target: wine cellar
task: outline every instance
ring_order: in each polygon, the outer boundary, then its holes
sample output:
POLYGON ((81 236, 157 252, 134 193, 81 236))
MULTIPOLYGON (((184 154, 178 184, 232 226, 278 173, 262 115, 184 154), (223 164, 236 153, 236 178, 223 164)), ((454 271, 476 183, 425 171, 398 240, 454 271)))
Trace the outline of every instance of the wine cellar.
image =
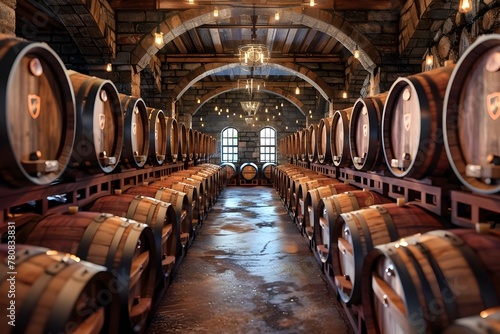
POLYGON ((0 328, 3 333, 384 333, 500 333, 500 229, 500 1, 488 0, 258 0, 215 1, 201 0, 0 0, 0 247, 0 328))

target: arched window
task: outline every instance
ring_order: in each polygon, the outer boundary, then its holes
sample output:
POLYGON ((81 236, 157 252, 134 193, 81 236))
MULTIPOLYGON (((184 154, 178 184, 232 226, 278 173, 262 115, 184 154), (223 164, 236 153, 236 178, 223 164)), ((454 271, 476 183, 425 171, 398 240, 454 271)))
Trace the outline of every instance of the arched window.
POLYGON ((234 128, 228 127, 223 130, 221 134, 221 162, 238 162, 238 130, 234 128))
POLYGON ((271 162, 276 163, 276 130, 269 127, 264 127, 260 132, 260 162, 271 162))

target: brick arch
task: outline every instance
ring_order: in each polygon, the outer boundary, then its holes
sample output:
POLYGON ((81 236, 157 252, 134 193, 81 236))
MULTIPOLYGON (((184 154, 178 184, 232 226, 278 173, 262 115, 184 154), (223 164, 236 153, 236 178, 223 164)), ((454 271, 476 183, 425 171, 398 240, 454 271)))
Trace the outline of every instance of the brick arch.
POLYGON ((115 21, 115 13, 113 9, 106 0, 80 0, 63 2, 59 1, 51 0, 46 1, 48 5, 65 26, 85 58, 88 64, 101 64, 114 58, 116 54, 116 39, 114 23, 115 21))
MULTIPOLYGON (((342 18, 331 13, 318 9, 295 7, 284 9, 281 12, 283 18, 315 29, 335 38, 347 48, 353 54, 357 44, 361 54, 359 60, 361 64, 368 72, 372 73, 380 61, 380 55, 376 47, 360 32, 352 25, 342 18)), ((176 13, 168 18, 158 26, 153 28, 150 33, 146 35, 132 52, 131 59, 136 71, 139 72, 147 66, 148 66, 151 59, 159 50, 154 41, 154 36, 158 28, 164 35, 164 44, 171 42, 174 38, 194 28, 207 24, 215 23, 218 20, 234 17, 244 14, 248 14, 249 8, 218 7, 219 15, 218 19, 213 17, 213 6, 208 6, 200 9, 193 9, 176 13)), ((257 13, 265 13, 274 14, 274 9, 261 8, 256 10, 257 13)))
MULTIPOLYGON (((231 83, 229 87, 229 85, 212 90, 208 93, 204 95, 200 98, 200 104, 194 105, 189 111, 190 114, 194 116, 199 109, 208 101, 218 96, 231 91, 240 89, 242 89, 235 84, 231 83)), ((261 89, 262 92, 266 92, 271 94, 280 96, 282 97, 291 103, 304 115, 306 115, 305 105, 291 93, 280 88, 274 87, 272 88, 267 88, 261 89)))
MULTIPOLYGON (((237 63, 209 63, 196 68, 183 78, 172 90, 174 99, 175 101, 179 100, 182 96, 192 85, 206 77, 225 70, 234 68, 240 65, 237 63)), ((333 95, 333 90, 326 81, 308 68, 296 64, 288 63, 270 63, 268 66, 286 71, 302 79, 310 84, 319 91, 322 96, 328 101, 333 95)))

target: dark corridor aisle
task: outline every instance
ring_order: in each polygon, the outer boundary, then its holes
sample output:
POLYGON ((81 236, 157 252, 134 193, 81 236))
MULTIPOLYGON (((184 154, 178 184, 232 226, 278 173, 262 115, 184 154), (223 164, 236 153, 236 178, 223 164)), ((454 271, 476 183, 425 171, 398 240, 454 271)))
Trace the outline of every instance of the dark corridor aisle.
POLYGON ((269 187, 227 187, 222 193, 196 238, 158 309, 149 329, 149 333, 337 333, 353 333, 341 305, 337 302, 333 289, 329 286, 316 261, 308 249, 306 240, 302 237, 283 206, 274 189, 269 187))

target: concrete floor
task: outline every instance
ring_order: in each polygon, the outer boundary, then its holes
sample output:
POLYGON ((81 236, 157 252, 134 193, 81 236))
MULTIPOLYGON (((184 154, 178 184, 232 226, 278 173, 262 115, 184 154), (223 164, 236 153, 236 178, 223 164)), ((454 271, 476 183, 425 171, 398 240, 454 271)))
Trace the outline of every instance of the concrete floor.
POLYGON ((227 187, 222 193, 184 259, 177 274, 159 306, 149 329, 149 333, 320 333, 354 333, 342 308, 337 301, 335 294, 294 223, 287 213, 274 189, 270 187, 227 187))

